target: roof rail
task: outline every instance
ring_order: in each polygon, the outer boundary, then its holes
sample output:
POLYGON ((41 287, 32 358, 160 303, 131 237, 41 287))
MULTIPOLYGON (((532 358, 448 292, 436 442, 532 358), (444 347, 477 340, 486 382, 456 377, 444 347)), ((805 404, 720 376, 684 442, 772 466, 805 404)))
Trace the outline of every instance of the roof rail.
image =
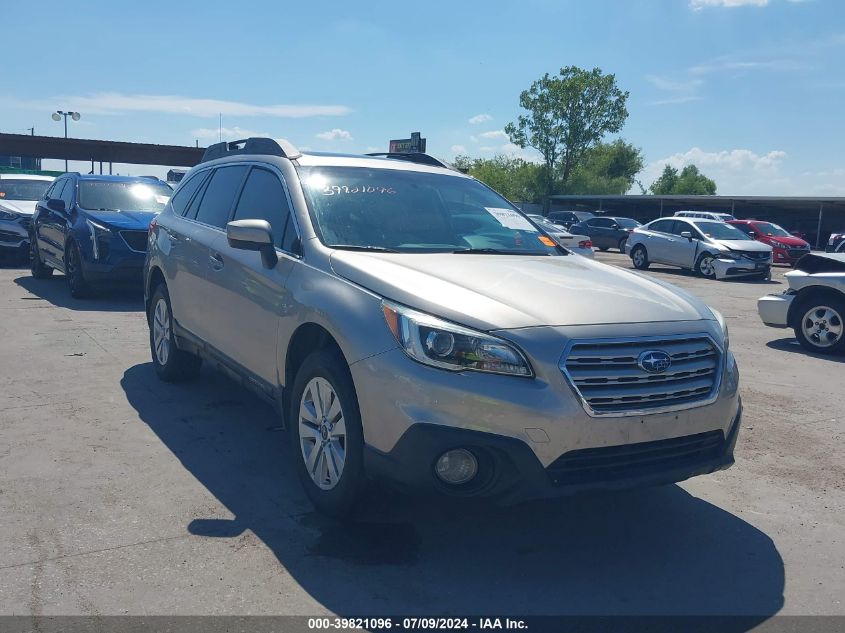
POLYGON ((365 154, 368 156, 379 157, 400 160, 421 164, 446 168, 457 171, 454 165, 426 153, 414 152, 403 153, 395 152, 387 152, 381 153, 378 152, 365 154))
POLYGON ((258 137, 244 139, 228 142, 222 142, 211 145, 206 149, 200 162, 205 162, 228 156, 243 154, 270 155, 295 159, 302 155, 292 144, 283 139, 278 141, 268 138, 258 137))

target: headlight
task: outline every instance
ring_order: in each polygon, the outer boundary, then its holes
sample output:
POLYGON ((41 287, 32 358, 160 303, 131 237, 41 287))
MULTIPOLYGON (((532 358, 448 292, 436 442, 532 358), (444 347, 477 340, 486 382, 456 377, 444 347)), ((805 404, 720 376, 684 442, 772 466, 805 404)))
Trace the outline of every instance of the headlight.
POLYGON ((771 245, 776 248, 785 249, 789 248, 784 244, 780 242, 776 241, 772 241, 771 245))
POLYGON ((455 371, 468 370, 529 377, 534 375, 524 355, 511 344, 485 333, 466 328, 408 308, 384 301, 382 305, 386 323, 400 345, 413 360, 435 367, 455 371))
POLYGON ((89 229, 92 242, 93 254, 94 258, 98 260, 100 259, 101 253, 105 258, 107 256, 107 252, 101 252, 101 251, 106 251, 108 247, 108 241, 111 235, 111 231, 106 227, 99 224, 89 219, 86 219, 86 223, 89 229), (99 243, 101 239, 105 242, 103 244, 99 243))
POLYGON ((726 351, 729 346, 729 334, 728 327, 726 321, 721 313, 711 307, 709 308, 715 319, 718 323, 723 333, 724 347, 726 351))

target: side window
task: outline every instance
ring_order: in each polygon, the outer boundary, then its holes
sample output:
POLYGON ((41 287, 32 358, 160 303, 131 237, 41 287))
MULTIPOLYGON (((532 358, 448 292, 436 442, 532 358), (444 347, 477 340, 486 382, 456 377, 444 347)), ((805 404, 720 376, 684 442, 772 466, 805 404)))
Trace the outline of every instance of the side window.
POLYGON ((260 168, 253 168, 247 179, 236 207, 233 219, 237 220, 246 219, 256 219, 265 220, 271 225, 274 242, 277 247, 283 247, 284 238, 287 226, 290 222, 290 210, 285 192, 281 182, 277 176, 268 170, 260 168))
POLYGON ((229 215, 236 196, 247 171, 249 167, 242 165, 222 167, 215 170, 211 177, 200 202, 196 217, 197 221, 219 228, 224 228, 229 219, 229 215))
POLYGON ((72 179, 68 179, 62 191, 61 195, 61 199, 64 201, 66 209, 70 209, 73 203, 75 188, 75 181, 72 179))
POLYGON ((182 185, 172 198, 171 201, 174 212, 178 215, 184 215, 193 196, 200 187, 208 175, 208 169, 192 175, 182 185))
POLYGON ((649 230, 657 232, 667 233, 671 232, 673 222, 669 220, 659 220, 649 225, 649 230))
POLYGON ((56 181, 49 191, 49 199, 60 199, 62 194, 62 190, 67 182, 67 179, 65 179, 56 181))
POLYGON ((596 218, 590 221, 592 226, 602 228, 607 228, 611 227, 614 223, 614 221, 608 218, 596 218))
POLYGON ((688 223, 683 221, 673 221, 672 226, 670 231, 672 234, 680 236, 684 232, 690 232, 695 236, 695 231, 693 227, 688 223))
POLYGON ((738 224, 734 226, 753 238, 756 237, 756 233, 752 226, 744 224, 738 224))

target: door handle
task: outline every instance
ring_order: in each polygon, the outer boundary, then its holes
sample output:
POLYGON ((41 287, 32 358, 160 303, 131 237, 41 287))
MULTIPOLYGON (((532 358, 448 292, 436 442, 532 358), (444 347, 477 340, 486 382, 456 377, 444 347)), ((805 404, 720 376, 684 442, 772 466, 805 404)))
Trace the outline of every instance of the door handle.
POLYGON ((213 253, 209 255, 210 264, 212 268, 216 271, 222 270, 224 266, 224 262, 222 257, 217 253, 213 253))

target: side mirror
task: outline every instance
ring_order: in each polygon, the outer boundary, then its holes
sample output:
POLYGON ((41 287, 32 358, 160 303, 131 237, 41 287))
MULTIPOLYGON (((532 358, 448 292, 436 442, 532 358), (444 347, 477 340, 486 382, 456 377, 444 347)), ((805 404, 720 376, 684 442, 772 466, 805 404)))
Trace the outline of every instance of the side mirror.
POLYGON ((693 237, 692 233, 689 231, 683 231, 680 235, 690 241, 692 241, 693 237))
POLYGON ((55 212, 64 212, 66 207, 64 200, 55 198, 50 198, 46 204, 47 208, 55 212))
POLYGON ((238 220, 227 223, 226 229, 228 245, 232 248, 260 252, 263 266, 268 269, 272 269, 277 264, 278 260, 273 241, 271 225, 265 220, 238 220))

